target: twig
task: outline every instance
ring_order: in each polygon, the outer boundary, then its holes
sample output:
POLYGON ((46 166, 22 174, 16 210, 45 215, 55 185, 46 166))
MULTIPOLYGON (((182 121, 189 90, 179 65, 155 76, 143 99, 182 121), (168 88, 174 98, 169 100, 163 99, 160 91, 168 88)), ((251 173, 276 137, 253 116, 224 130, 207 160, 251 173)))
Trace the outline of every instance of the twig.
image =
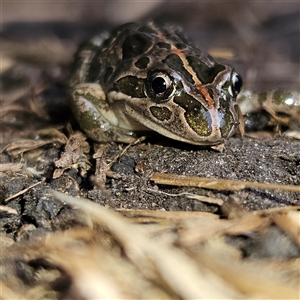
POLYGON ((154 173, 151 178, 156 184, 161 184, 165 185, 178 186, 199 187, 203 188, 221 190, 226 190, 237 191, 248 187, 252 188, 269 189, 276 189, 289 191, 296 192, 300 192, 300 186, 286 185, 281 185, 264 183, 244 181, 231 180, 211 178, 207 178, 192 176, 178 175, 172 174, 154 173))
POLYGON ((109 164, 107 164, 107 171, 110 170, 111 166, 121 157, 124 155, 129 148, 141 142, 147 138, 144 136, 143 136, 137 139, 133 142, 127 145, 119 154, 115 156, 109 164))
POLYGON ((216 204, 221 206, 224 202, 222 199, 210 197, 199 195, 193 194, 188 192, 184 192, 176 194, 172 194, 161 191, 148 188, 147 191, 155 193, 169 196, 173 197, 177 197, 184 196, 190 199, 196 200, 202 202, 204 202, 212 204, 216 204))
POLYGON ((32 185, 27 188, 26 188, 15 194, 5 199, 4 202, 7 202, 13 199, 14 198, 19 196, 25 193, 29 190, 38 185, 44 182, 45 181, 41 181, 39 182, 38 182, 32 185))

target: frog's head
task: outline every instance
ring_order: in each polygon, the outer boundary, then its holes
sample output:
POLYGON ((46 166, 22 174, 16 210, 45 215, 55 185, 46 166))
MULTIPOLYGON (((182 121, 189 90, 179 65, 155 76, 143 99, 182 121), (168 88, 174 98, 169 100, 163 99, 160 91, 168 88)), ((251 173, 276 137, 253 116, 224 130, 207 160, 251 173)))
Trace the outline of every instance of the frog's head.
POLYGON ((214 145, 222 143, 224 139, 232 135, 235 131, 239 122, 239 116, 236 98, 242 87, 242 79, 230 66, 219 64, 210 56, 197 49, 192 45, 179 33, 169 28, 167 37, 164 30, 159 30, 150 23, 149 31, 127 36, 123 42, 123 59, 119 66, 121 72, 115 72, 114 86, 108 94, 108 99, 112 105, 121 106, 123 112, 138 122, 151 129, 173 139, 197 145, 214 145))

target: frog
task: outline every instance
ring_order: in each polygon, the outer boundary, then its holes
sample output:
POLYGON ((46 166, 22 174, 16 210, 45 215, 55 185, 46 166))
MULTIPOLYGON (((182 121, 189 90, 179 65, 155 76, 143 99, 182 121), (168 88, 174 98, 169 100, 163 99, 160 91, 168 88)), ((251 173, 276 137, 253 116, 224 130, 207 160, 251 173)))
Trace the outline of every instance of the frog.
POLYGON ((231 66, 218 63, 212 56, 197 48, 178 26, 170 25, 158 25, 151 21, 143 24, 133 22, 122 25, 110 33, 100 33, 82 45, 76 53, 69 85, 69 97, 72 110, 82 129, 92 140, 102 143, 112 142, 129 143, 134 142, 140 132, 146 133, 155 132, 170 139, 190 144, 203 146, 216 147, 224 145, 224 141, 237 131, 241 122, 241 114, 237 101, 237 97, 242 88, 242 78, 231 66))
POLYGON ((226 139, 239 132, 242 137, 246 128, 265 126, 272 119, 277 124, 287 125, 291 119, 300 119, 300 103, 299 92, 291 92, 277 89, 273 91, 256 93, 242 89, 243 80, 233 67, 217 62, 212 56, 201 50, 186 36, 180 27, 168 24, 159 25, 152 21, 144 23, 131 22, 120 26, 110 33, 100 33, 82 45, 76 53, 69 83, 69 93, 70 105, 76 119, 89 138, 100 143, 116 142, 125 143, 133 143, 139 134, 155 132, 170 139, 194 145, 207 146, 222 151, 226 139), (256 113, 261 111, 267 112, 257 119, 256 113), (280 117, 278 113, 285 113, 289 118, 280 117))

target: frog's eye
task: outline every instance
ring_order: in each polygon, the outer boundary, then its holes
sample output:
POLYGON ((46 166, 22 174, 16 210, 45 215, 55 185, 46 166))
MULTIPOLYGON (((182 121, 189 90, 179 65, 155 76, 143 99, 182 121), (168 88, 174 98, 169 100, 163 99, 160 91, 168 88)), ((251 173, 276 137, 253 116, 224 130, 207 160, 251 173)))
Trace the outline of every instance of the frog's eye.
POLYGON ((231 96, 236 97, 238 95, 242 88, 243 83, 242 80, 241 76, 235 72, 233 72, 231 78, 231 83, 228 89, 228 90, 231 95, 231 96))
POLYGON ((153 101, 158 102, 163 102, 168 101, 170 96, 174 90, 173 82, 171 77, 166 73, 161 71, 157 71, 149 74, 147 81, 147 91, 148 95, 153 101))

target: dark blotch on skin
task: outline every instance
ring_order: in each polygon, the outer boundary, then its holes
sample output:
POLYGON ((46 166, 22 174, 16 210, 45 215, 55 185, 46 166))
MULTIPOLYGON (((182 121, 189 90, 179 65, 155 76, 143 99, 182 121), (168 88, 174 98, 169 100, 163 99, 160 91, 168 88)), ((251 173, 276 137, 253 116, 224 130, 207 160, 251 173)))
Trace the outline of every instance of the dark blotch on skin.
POLYGON ((170 68, 176 71, 184 76, 186 80, 192 84, 194 84, 195 83, 193 79, 191 74, 185 69, 181 60, 178 55, 174 54, 171 54, 167 56, 162 62, 167 64, 170 68))
POLYGON ((85 112, 80 114, 79 122, 81 125, 81 127, 88 131, 92 130, 98 126, 98 122, 96 120, 94 115, 87 111, 85 112))
POLYGON ((130 58, 138 56, 144 53, 150 48, 152 44, 151 41, 146 35, 142 34, 135 34, 127 37, 126 38, 123 43, 122 47, 123 53, 123 59, 130 59, 130 58))
POLYGON ((234 119, 232 114, 230 111, 230 107, 231 103, 230 102, 223 99, 220 99, 220 107, 219 111, 220 125, 220 130, 223 137, 227 138, 232 128, 234 119))
POLYGON ((186 111, 185 113, 185 117, 189 125, 198 135, 203 136, 207 136, 211 134, 211 130, 212 130, 211 126, 212 122, 209 112, 196 100, 192 97, 186 94, 182 93, 181 95, 174 98, 174 102, 178 104, 180 106, 186 111))
POLYGON ((174 44, 179 43, 183 44, 187 44, 191 45, 191 41, 186 37, 180 28, 175 28, 175 30, 173 26, 164 26, 160 27, 160 30, 166 39, 170 41, 174 44))
POLYGON ((273 102, 278 105, 283 104, 286 99, 291 98, 292 98, 292 94, 288 91, 280 90, 276 90, 275 92, 274 90, 273 98, 273 102))
MULTIPOLYGON (((181 93, 180 96, 175 96, 174 101, 176 103, 181 106, 184 110, 189 111, 198 111, 202 109, 202 106, 200 102, 196 100, 191 96, 187 94, 183 93, 181 93)), ((204 97, 203 100, 204 101, 205 101, 204 97)))
POLYGON ((189 56, 188 55, 187 60, 189 64, 193 69, 197 75, 202 84, 206 84, 211 83, 213 82, 217 74, 224 70, 225 66, 218 64, 214 65, 213 67, 209 67, 198 58, 193 56, 189 56))
POLYGON ((165 121, 170 119, 172 114, 172 112, 166 107, 159 107, 154 106, 150 107, 150 109, 151 112, 154 117, 161 121, 165 121))
POLYGON ((110 36, 112 40, 113 39, 118 35, 121 33, 121 34, 125 32, 126 33, 130 30, 134 29, 136 27, 136 23, 134 22, 128 22, 130 23, 126 23, 118 27, 114 30, 112 32, 110 36))
POLYGON ((138 31, 145 33, 152 34, 157 34, 157 32, 151 28, 147 26, 143 26, 139 28, 138 31))
POLYGON ((175 32, 176 36, 180 38, 184 45, 185 44, 191 44, 191 42, 184 34, 181 29, 179 29, 175 30, 175 32))
POLYGON ((99 75, 101 68, 101 64, 99 60, 99 56, 97 55, 95 55, 92 60, 90 64, 89 71, 88 69, 87 81, 90 82, 95 82, 97 79, 99 75))
POLYGON ((109 79, 112 74, 114 69, 112 67, 108 67, 108 69, 107 69, 103 78, 104 83, 106 83, 109 79))
POLYGON ((140 69, 145 69, 147 68, 150 61, 151 60, 147 57, 143 57, 139 59, 135 64, 136 67, 140 69))
POLYGON ((188 46, 185 44, 183 44, 179 43, 175 45, 177 49, 178 48, 180 50, 184 49, 188 46))
POLYGON ((144 80, 142 79, 138 79, 137 77, 133 76, 128 76, 118 80, 115 85, 115 90, 118 90, 125 94, 134 98, 145 98, 144 89, 144 80))
POLYGON ((170 50, 171 49, 171 45, 167 43, 163 42, 158 42, 156 43, 157 47, 158 47, 162 49, 165 49, 170 50))

